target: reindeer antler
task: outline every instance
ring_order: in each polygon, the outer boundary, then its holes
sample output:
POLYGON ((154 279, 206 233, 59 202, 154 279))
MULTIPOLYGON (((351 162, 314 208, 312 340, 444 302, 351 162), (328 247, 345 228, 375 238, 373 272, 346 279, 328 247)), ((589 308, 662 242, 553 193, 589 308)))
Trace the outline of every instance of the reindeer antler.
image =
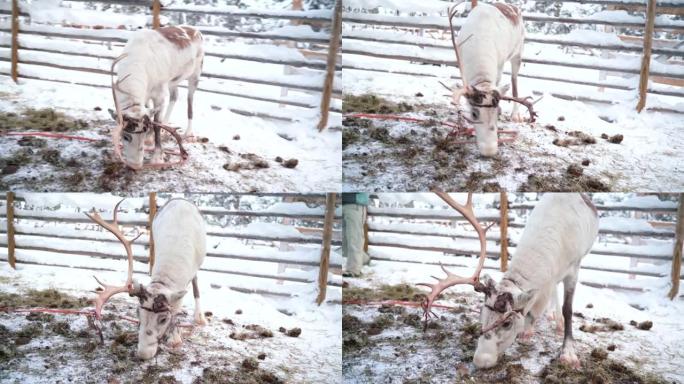
POLYGON ((503 95, 501 95, 499 100, 505 100, 515 102, 521 104, 527 108, 530 115, 530 119, 529 122, 533 122, 536 120, 537 114, 533 109, 533 105, 541 99, 534 102, 531 101, 532 97, 528 96, 523 98, 503 95))
POLYGON ((114 76, 114 69, 117 63, 127 56, 126 52, 118 57, 112 62, 111 71, 111 76, 112 92, 115 108, 117 115, 117 128, 113 131, 112 140, 114 147, 114 151, 116 156, 121 160, 121 152, 119 146, 119 134, 124 127, 124 123, 122 114, 117 99, 116 90, 122 91, 119 87, 120 83, 126 79, 128 75, 122 79, 118 79, 115 83, 114 76))
POLYGON ((102 308, 111 296, 119 293, 126 292, 130 294, 135 294, 132 275, 133 269, 133 264, 132 243, 143 234, 141 232, 134 238, 130 240, 125 237, 119 226, 117 219, 118 209, 120 205, 125 199, 123 199, 114 206, 113 218, 112 222, 107 222, 95 211, 91 214, 85 213, 85 215, 93 221, 113 234, 123 245, 126 251, 128 259, 128 271, 126 284, 123 286, 113 286, 102 283, 97 277, 94 277, 96 280, 104 289, 98 293, 98 297, 94 301, 96 308, 96 316, 99 320, 102 308))
POLYGON ((430 293, 421 304, 424 311, 425 327, 427 329, 427 323, 431 314, 436 317, 431 311, 431 307, 438 296, 444 289, 459 284, 468 284, 473 286, 477 292, 483 292, 487 290, 486 286, 479 281, 480 273, 484 265, 486 254, 486 231, 489 227, 483 228, 478 221, 474 213, 472 202, 472 193, 469 193, 466 205, 462 205, 453 200, 447 193, 437 189, 432 190, 450 206, 463 215, 466 219, 474 228, 478 234, 480 242, 480 252, 478 265, 472 276, 468 277, 464 277, 456 275, 447 270, 440 262, 440 266, 446 274, 446 278, 442 279, 432 276, 438 282, 433 284, 425 283, 420 283, 416 285, 425 286, 431 289, 430 293))

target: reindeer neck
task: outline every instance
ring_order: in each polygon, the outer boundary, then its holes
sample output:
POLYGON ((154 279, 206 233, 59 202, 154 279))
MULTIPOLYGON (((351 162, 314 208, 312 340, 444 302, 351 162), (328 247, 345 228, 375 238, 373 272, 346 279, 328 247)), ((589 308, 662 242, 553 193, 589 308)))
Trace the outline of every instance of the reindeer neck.
POLYGON ((144 67, 135 62, 131 63, 124 60, 120 64, 117 77, 119 82, 118 89, 116 90, 117 100, 121 109, 122 114, 134 117, 139 118, 143 111, 148 98, 148 83, 147 74, 144 67))

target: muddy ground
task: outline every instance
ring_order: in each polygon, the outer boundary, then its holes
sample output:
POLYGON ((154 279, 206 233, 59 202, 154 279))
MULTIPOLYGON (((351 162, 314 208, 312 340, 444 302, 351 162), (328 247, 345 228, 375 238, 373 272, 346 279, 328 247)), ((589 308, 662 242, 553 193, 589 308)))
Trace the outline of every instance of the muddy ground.
POLYGON ((574 321, 575 333, 583 333, 576 346, 582 365, 582 370, 568 369, 558 364, 557 360, 563 337, 555 334, 553 323, 545 318, 536 326, 535 333, 530 344, 514 343, 494 368, 476 371, 472 362, 477 340, 479 314, 475 311, 482 299, 476 294, 446 294, 441 296, 443 302, 454 308, 434 310, 440 317, 430 321, 427 330, 423 331, 422 312, 420 308, 398 305, 367 305, 350 303, 393 300, 420 301, 421 293, 412 286, 403 285, 366 288, 347 287, 344 292, 343 321, 343 375, 345 383, 401 383, 405 384, 458 382, 463 383, 647 383, 671 383, 651 373, 635 368, 634 361, 624 361, 611 356, 614 350, 627 347, 618 339, 611 341, 610 337, 597 337, 591 343, 583 340, 594 335, 633 332, 636 326, 626 324, 621 328, 609 319, 592 319, 577 311, 574 321), (582 326, 589 327, 586 332, 577 329, 582 326))
MULTIPOLYGON (((90 304, 85 297, 73 297, 53 289, 37 291, 27 291, 20 294, 0 292, 0 382, 13 383, 42 382, 59 383, 76 382, 119 383, 226 383, 247 384, 303 382, 292 378, 292 369, 274 356, 287 350, 287 345, 302 332, 297 329, 268 329, 256 324, 241 324, 240 314, 227 318, 217 318, 207 311, 208 325, 200 328, 184 329, 184 345, 176 350, 164 346, 152 360, 140 361, 135 355, 137 344, 137 324, 119 319, 115 314, 136 318, 136 306, 133 302, 113 299, 103 313, 101 324, 104 342, 100 342, 97 330, 90 326, 85 316, 38 313, 15 313, 6 311, 7 308, 28 307, 81 308, 90 304)), ((181 317, 181 323, 192 322, 192 314, 181 317)))
MULTIPOLYGON (((145 191, 158 190, 222 192, 233 190, 244 192, 269 191, 274 182, 287 183, 278 171, 283 168, 296 168, 298 159, 282 158, 266 158, 254 153, 239 153, 224 145, 218 146, 201 137, 183 144, 190 156, 184 165, 162 170, 150 169, 136 172, 126 167, 114 158, 110 132, 116 127, 113 120, 88 120, 76 119, 50 108, 42 109, 26 109, 20 112, 0 112, 0 190, 15 190, 89 192, 112 191, 145 191), (96 142, 36 137, 7 136, 2 133, 27 131, 56 133, 64 135, 87 137, 96 142)), ((168 134, 164 134, 163 147, 177 152, 175 141, 168 134)), ((178 157, 166 157, 171 161, 177 161, 178 157)), ((237 134, 232 140, 241 140, 237 134)))
POLYGON ((343 107, 345 114, 362 113, 389 114, 426 120, 422 122, 410 122, 349 117, 343 121, 343 177, 345 190, 398 191, 423 191, 435 186, 448 190, 463 190, 491 192, 503 189, 523 191, 585 191, 602 192, 625 189, 630 184, 628 168, 617 168, 615 164, 629 164, 629 152, 620 148, 624 137, 618 134, 595 137, 585 132, 560 128, 570 126, 563 116, 558 116, 558 127, 551 124, 518 124, 508 121, 507 113, 500 116, 499 129, 519 131, 517 141, 500 145, 498 154, 491 158, 480 157, 475 143, 456 143, 465 137, 447 137, 451 129, 440 122, 455 122, 455 110, 442 106, 410 105, 405 103, 395 104, 372 95, 352 96, 347 95, 343 107))

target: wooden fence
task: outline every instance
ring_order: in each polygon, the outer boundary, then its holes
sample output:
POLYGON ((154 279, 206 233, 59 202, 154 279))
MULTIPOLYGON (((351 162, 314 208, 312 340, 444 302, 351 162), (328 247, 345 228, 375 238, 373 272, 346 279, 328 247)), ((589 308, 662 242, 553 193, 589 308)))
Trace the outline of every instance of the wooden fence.
MULTIPOLYGON (((234 195, 239 202, 237 207, 208 206, 204 201, 212 196, 191 194, 184 197, 195 201, 207 223, 207 254, 201 270, 203 279, 208 279, 214 284, 243 292, 289 297, 299 293, 308 293, 318 287, 319 303, 327 298, 328 302, 341 301, 341 257, 330 252, 331 246, 340 245, 340 213, 335 204, 334 194, 322 195, 234 195), (243 203, 246 198, 263 208, 251 209, 243 203)), ((75 268, 94 271, 122 271, 122 280, 126 269, 126 256, 117 239, 87 218, 81 210, 64 206, 57 209, 41 206, 30 206, 21 196, 17 198, 10 192, 0 199, 0 249, 6 247, 7 254, 0 253, 0 261, 6 261, 12 266, 25 264, 56 268, 75 268)), ((161 207, 170 196, 161 194, 151 193, 140 209, 124 211, 119 215, 119 222, 127 232, 134 229, 145 233, 133 243, 134 269, 135 274, 146 274, 150 272, 154 246, 147 234, 157 206, 161 207)), ((100 213, 106 221, 111 219, 111 211, 100 213)))
MULTIPOLYGON (((329 113, 339 117, 341 110, 341 67, 338 62, 341 34, 331 34, 331 30, 340 31, 334 27, 335 10, 302 11, 298 10, 264 10, 189 6, 164 6, 158 1, 112 1, 99 0, 86 2, 95 4, 141 6, 152 11, 152 24, 160 24, 160 17, 203 15, 236 19, 285 20, 292 24, 269 31, 259 32, 240 31, 207 25, 195 25, 205 37, 205 67, 198 91, 236 98, 227 108, 239 114, 289 121, 296 121, 314 115, 320 115, 319 127, 327 125, 329 113), (270 70, 265 73, 242 73, 225 70, 224 60, 238 60, 242 62, 283 65, 284 71, 270 70), (280 87, 280 95, 276 96, 270 87, 280 87), (239 87, 240 83, 253 84, 257 87, 239 87)), ((0 21, 0 65, 4 62, 10 66, 0 66, 0 74, 20 78, 44 80, 105 88, 109 88, 111 61, 119 55, 124 44, 134 31, 135 25, 123 25, 116 27, 97 25, 84 25, 79 18, 55 20, 63 25, 32 22, 30 5, 20 0, 1 0, 0 15, 10 15, 9 21, 0 21)), ((109 10, 97 12, 120 18, 125 15, 109 10)), ((341 13, 341 6, 337 6, 338 20, 341 13)), ((80 0, 62 2, 85 2, 80 0)))
MULTIPOLYGON (((644 16, 628 15, 625 10, 644 10, 644 1, 630 1, 576 0, 581 3, 607 5, 608 9, 593 15, 578 17, 550 16, 542 13, 522 13, 526 24, 568 24, 575 26, 590 24, 605 30, 589 35, 526 33, 526 44, 562 46, 565 50, 582 48, 583 52, 550 54, 526 48, 523 57, 523 63, 538 65, 536 69, 523 65, 519 77, 544 81, 547 86, 542 87, 535 85, 534 94, 540 94, 552 88, 552 96, 567 100, 577 100, 608 104, 614 103, 614 97, 600 94, 605 89, 632 92, 637 90, 640 97, 639 104, 645 103, 646 94, 684 97, 684 45, 681 40, 663 39, 652 39, 654 32, 666 31, 684 33, 684 20, 670 20, 662 17, 667 14, 678 15, 684 14, 684 3, 662 0, 644 16), (644 30, 645 38, 626 36, 623 32, 627 29, 644 30), (564 90, 562 84, 578 85, 581 92, 564 90), (594 70, 583 76, 577 76, 577 70, 594 70), (636 82, 627 79, 639 76, 639 89, 636 82), (541 69, 549 67, 557 68, 553 72, 541 69), (619 78, 608 80, 608 75, 619 78)), ((345 62, 342 69, 413 76, 438 77, 444 75, 426 68, 424 64, 447 66, 458 71, 448 31, 447 16, 398 16, 369 11, 377 7, 387 6, 382 2, 367 0, 364 9, 346 7, 343 18, 344 22, 343 34, 345 62), (396 65, 402 61, 421 65, 412 66, 396 65), (368 61, 369 57, 393 61, 368 61)), ((652 105, 649 110, 684 113, 684 108, 665 105, 652 105)), ((465 18, 455 18, 455 29, 459 30, 465 18)), ((420 14, 420 10, 401 9, 395 12, 411 12, 420 14)), ((461 79, 454 75, 452 79, 461 79)))
MULTIPOLYGON (((684 199, 680 194, 678 203, 673 201, 619 204, 611 203, 597 203, 600 219, 599 238, 588 256, 583 260, 580 281, 585 285, 633 290, 643 290, 642 279, 660 279, 670 276, 675 287, 684 276, 681 272, 681 249, 678 254, 675 242, 680 248, 684 235, 684 229, 675 230, 678 216, 680 222, 684 220, 682 209, 684 199), (665 270, 671 261, 674 267, 665 270)), ((476 233, 460 214, 450 208, 419 209, 385 201, 390 194, 382 194, 378 200, 374 200, 368 210, 368 249, 372 259, 386 262, 411 263, 465 267, 472 266, 479 252, 479 244, 476 233)), ((498 196, 491 196, 494 206, 486 209, 476 203, 476 215, 481 223, 496 223, 487 233, 487 261, 484 268, 505 271, 524 227, 526 218, 534 206, 534 202, 523 201, 522 195, 503 192, 498 196)))

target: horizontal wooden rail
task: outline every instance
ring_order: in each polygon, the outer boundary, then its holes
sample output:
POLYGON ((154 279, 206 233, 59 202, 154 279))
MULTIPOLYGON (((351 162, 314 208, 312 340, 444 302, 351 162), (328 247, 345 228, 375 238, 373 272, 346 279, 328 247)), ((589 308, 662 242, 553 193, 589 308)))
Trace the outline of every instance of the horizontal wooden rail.
MULTIPOLYGON (((667 261, 672 259, 671 255, 664 255, 666 254, 656 255, 623 251, 614 251, 609 249, 593 248, 590 252, 591 254, 607 256, 624 257, 667 261)), ((478 235, 453 235, 426 233, 414 233, 396 230, 397 231, 383 231, 373 230, 368 234, 394 234, 418 236, 428 236, 441 238, 462 239, 478 240, 478 235)), ((442 247, 434 251, 456 254, 469 254, 476 255, 477 251, 460 250, 455 248, 444 248, 442 247)), ((395 243, 385 242, 370 241, 369 245, 396 247, 403 247, 403 245, 395 243)), ((515 253, 517 243, 511 241, 508 248, 510 253, 515 253)), ((499 258, 500 251, 490 251, 487 256, 499 258)), ((488 234, 488 240, 499 243, 499 239, 492 238, 488 234)), ((420 248, 419 250, 426 250, 430 251, 434 249, 426 249, 420 248)))
MULTIPOLYGON (((384 53, 376 49, 369 47, 351 47, 351 49, 348 44, 343 46, 343 54, 353 54, 384 59, 399 60, 413 62, 419 62, 429 64, 441 65, 458 68, 458 63, 452 59, 442 59, 431 57, 408 54, 404 54, 384 53)), ((626 66, 621 68, 616 67, 614 63, 596 64, 590 64, 579 61, 574 62, 560 59, 540 59, 529 55, 523 58, 523 63, 537 64, 554 66, 607 71, 631 74, 640 74, 640 69, 636 67, 632 68, 626 66)), ((678 79, 684 79, 684 73, 668 73, 655 70, 651 70, 650 74, 654 76, 660 76, 678 79)))
MULTIPOLYGON (((308 279, 297 277, 282 275, 261 273, 253 272, 237 271, 226 269, 219 269, 201 268, 202 271, 216 272, 242 276, 264 278, 269 279, 295 282, 300 283, 315 283, 317 279, 313 278, 308 279)), ((114 260, 119 260, 123 261, 128 258, 124 255, 113 255, 99 252, 71 251, 47 247, 25 246, 17 246, 16 250, 39 251, 48 252, 58 254, 86 256, 114 260)), ((133 258, 136 262, 147 263, 147 256, 143 257, 135 256, 133 258)), ((74 266, 72 261, 71 266, 74 268, 90 268, 85 266, 74 266)), ((329 282, 329 286, 340 286, 335 282, 329 282)), ((17 263, 23 262, 18 258, 17 263)), ((208 253, 207 257, 212 257, 208 253)), ((44 263, 35 263, 41 265, 44 263)), ((294 262, 289 264, 295 264, 294 262)))
MULTIPOLYGON (((573 84, 614 89, 618 90, 631 91, 636 87, 617 83, 609 80, 599 81, 595 81, 579 79, 575 77, 561 76, 555 76, 532 74, 521 72, 518 76, 523 78, 527 78, 573 84)), ((403 70, 379 68, 380 67, 368 67, 353 63, 348 56, 343 66, 343 70, 354 70, 376 72, 394 75, 421 76, 421 77, 442 78, 443 76, 438 74, 409 69, 403 70)), ((662 89, 650 87, 647 91, 652 94, 656 94, 680 97, 684 97, 684 89, 662 89)), ((460 76, 452 75, 448 78, 455 80, 461 80, 460 76)), ((503 71, 502 74, 510 76, 510 71, 503 71)))
MULTIPOLYGON (((677 213, 677 206, 675 201, 672 206, 668 207, 658 206, 636 206, 614 205, 601 205, 597 204, 595 205, 598 211, 606 211, 610 212, 614 211, 635 212, 662 213, 677 213)), ((522 203, 513 203, 509 205, 509 209, 522 210, 530 210, 534 208, 536 204, 522 203)))
MULTIPOLYGON (((447 260, 433 261, 423 261, 414 259, 410 260, 400 259, 373 254, 371 259, 391 262, 410 263, 414 264, 433 265, 442 265, 446 267, 453 267, 472 268, 472 265, 467 265, 462 263, 452 262, 447 260)), ((615 273, 651 277, 662 277, 667 276, 667 272, 662 274, 646 271, 637 271, 612 268, 606 268, 581 265, 581 269, 598 271, 603 272, 615 273)), ((499 270, 498 266, 496 267, 486 265, 482 268, 492 270, 499 270)), ((684 274, 679 278, 684 280, 684 274)))
MULTIPOLYGON (((345 12, 343 18, 344 23, 350 23, 421 29, 448 30, 449 27, 447 17, 416 17, 386 16, 378 17, 378 15, 354 12, 345 12)), ((608 17, 592 17, 590 16, 581 18, 561 17, 557 17, 540 14, 523 14, 523 21, 528 22, 561 23, 568 24, 578 24, 601 25, 640 29, 644 29, 645 21, 633 22, 627 22, 615 20, 608 17)), ((671 23, 666 23, 656 22, 655 30, 668 30, 680 32, 684 31, 684 22, 679 22, 671 23)), ((464 19, 456 19, 454 29, 459 30, 464 19)))
MULTIPOLYGON (((639 53, 643 51, 643 47, 636 44, 611 44, 576 41, 560 38, 555 35, 546 36, 529 35, 525 36, 525 42, 527 42, 551 45, 570 46, 585 48, 590 48, 616 51, 635 52, 639 53)), ((442 40, 432 39, 432 41, 425 41, 428 39, 421 39, 421 41, 413 41, 402 36, 390 37, 382 37, 385 35, 374 36, 370 36, 360 33, 355 30, 348 30, 343 33, 343 38, 349 41, 353 40, 382 43, 394 44, 423 47, 451 49, 451 44, 447 39, 442 40)), ((684 56, 684 50, 676 48, 653 48, 652 53, 675 56, 684 56)))

